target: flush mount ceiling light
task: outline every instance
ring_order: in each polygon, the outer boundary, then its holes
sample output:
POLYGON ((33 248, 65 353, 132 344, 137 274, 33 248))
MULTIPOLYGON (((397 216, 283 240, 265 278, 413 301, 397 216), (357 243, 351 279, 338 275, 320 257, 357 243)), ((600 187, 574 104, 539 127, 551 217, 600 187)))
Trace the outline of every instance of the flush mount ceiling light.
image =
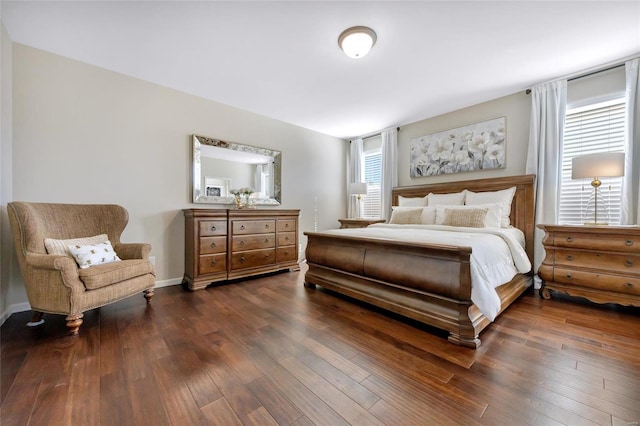
POLYGON ((348 57, 357 59, 365 56, 370 50, 375 43, 377 39, 376 33, 370 28, 363 26, 356 26, 347 29, 341 33, 338 39, 338 44, 348 57))

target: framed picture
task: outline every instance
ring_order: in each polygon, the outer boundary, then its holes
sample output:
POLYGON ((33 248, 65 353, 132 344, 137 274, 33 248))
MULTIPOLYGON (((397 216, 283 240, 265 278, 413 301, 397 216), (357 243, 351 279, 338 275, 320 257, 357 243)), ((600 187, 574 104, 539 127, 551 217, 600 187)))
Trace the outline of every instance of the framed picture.
POLYGON ((222 196, 222 187, 220 186, 207 186, 206 189, 206 196, 218 196, 218 197, 222 196))
POLYGON ((457 128, 411 139, 410 144, 410 174, 411 178, 489 169, 505 168, 506 130, 506 117, 498 118, 457 128))
POLYGON ((229 197, 230 179, 228 178, 213 177, 205 176, 204 181, 204 195, 208 197, 214 196, 215 197, 229 197))

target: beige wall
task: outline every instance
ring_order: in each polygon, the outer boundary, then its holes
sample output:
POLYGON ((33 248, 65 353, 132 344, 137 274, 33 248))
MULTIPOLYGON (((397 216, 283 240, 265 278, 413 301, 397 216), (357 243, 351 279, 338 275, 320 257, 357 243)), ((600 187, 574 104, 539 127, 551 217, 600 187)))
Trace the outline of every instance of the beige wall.
MULTIPOLYGON (((82 63, 15 43, 13 49, 13 200, 79 203, 119 203, 129 210, 130 222, 123 236, 123 241, 151 243, 156 260, 159 283, 179 283, 183 273, 184 230, 182 209, 208 206, 191 204, 190 175, 191 137, 193 133, 282 151, 282 208, 301 208, 300 227, 302 231, 333 228, 346 209, 344 184, 347 143, 342 140, 82 63)), ((19 294, 19 301, 26 301, 19 272, 12 275, 10 293, 19 294)))
POLYGON ((398 135, 398 182, 400 186, 408 186, 451 181, 479 179, 493 177, 518 175, 524 173, 525 169, 529 132, 530 106, 531 98, 523 91, 518 93, 417 122, 402 126, 398 135), (472 172, 416 178, 411 178, 409 172, 410 150, 410 139, 500 117, 506 117, 506 167, 502 169, 486 170, 472 172))

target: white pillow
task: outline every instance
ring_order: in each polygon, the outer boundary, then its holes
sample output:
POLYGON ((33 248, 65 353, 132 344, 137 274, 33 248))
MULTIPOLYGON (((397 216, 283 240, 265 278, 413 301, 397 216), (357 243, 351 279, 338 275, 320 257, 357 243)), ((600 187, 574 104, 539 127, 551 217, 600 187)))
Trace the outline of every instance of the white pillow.
POLYGON ((46 238, 44 240, 45 247, 48 254, 62 255, 66 255, 73 257, 70 252, 68 247, 72 245, 75 246, 80 246, 103 243, 109 240, 107 234, 101 234, 95 236, 89 237, 68 239, 62 240, 46 238))
POLYGON ((455 210, 469 210, 487 208, 488 210, 484 222, 484 227, 489 228, 501 228, 501 221, 502 211, 501 206, 497 203, 492 203, 490 204, 466 206, 452 205, 440 205, 436 206, 436 224, 442 225, 445 220, 448 211, 455 210))
POLYGON ((421 206, 419 207, 427 206, 427 196, 421 197, 404 197, 399 195, 398 198, 398 206, 403 207, 412 207, 421 206))
POLYGON ((479 205, 483 204, 496 203, 500 204, 502 210, 501 227, 509 227, 510 223, 511 204, 516 190, 515 186, 504 190, 484 192, 478 192, 466 191, 466 196, 465 205, 479 205))
POLYGON ((105 242, 96 244, 80 246, 81 245, 72 245, 68 247, 69 251, 76 261, 81 269, 84 269, 92 266, 120 261, 120 259, 115 252, 109 240, 105 242))
POLYGON ((438 194, 430 193, 427 196, 428 203, 427 204, 428 206, 447 205, 463 205, 465 200, 465 190, 457 193, 438 194))

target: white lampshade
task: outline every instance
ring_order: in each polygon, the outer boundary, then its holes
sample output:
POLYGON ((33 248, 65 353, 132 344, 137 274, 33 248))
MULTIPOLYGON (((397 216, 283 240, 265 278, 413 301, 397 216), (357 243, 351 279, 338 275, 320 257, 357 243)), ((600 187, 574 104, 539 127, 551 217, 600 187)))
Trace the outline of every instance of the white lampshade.
POLYGON ((351 183, 349 189, 349 191, 350 195, 354 195, 367 194, 367 183, 365 182, 357 182, 355 183, 351 183))
POLYGON ((600 153, 583 155, 572 159, 572 179, 587 178, 616 177, 624 175, 624 153, 614 152, 608 153, 600 153))
POLYGON ((355 26, 347 29, 341 33, 338 40, 338 44, 348 57, 355 58, 355 59, 363 57, 368 53, 375 43, 377 39, 376 33, 370 28, 362 26, 355 26))

